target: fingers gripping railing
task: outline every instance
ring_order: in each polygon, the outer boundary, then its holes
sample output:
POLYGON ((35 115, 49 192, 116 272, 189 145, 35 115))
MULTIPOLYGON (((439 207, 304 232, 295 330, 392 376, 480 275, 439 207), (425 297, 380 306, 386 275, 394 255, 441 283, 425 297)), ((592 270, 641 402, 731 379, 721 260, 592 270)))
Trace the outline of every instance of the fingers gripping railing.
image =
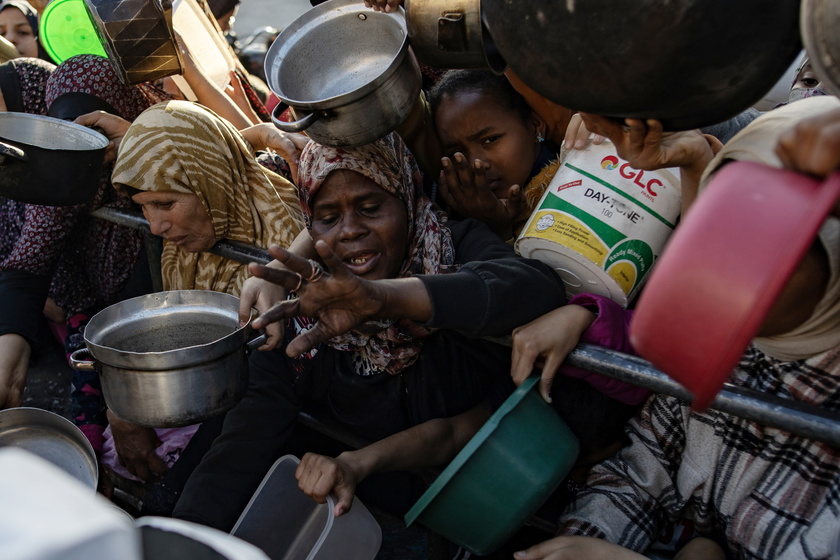
MULTIPOLYGON (((710 407, 771 427, 840 447, 840 415, 815 407, 726 384, 710 407)), ((670 395, 685 400, 691 400, 691 395, 686 389, 643 359, 587 344, 580 344, 567 359, 570 364, 606 376, 646 388, 654 392, 670 395)), ((221 239, 209 252, 240 262, 255 262, 266 263, 271 259, 266 250, 247 244, 221 239)), ((93 216, 146 232, 147 236, 152 236, 148 223, 139 212, 110 208, 100 208, 93 212, 93 216)))

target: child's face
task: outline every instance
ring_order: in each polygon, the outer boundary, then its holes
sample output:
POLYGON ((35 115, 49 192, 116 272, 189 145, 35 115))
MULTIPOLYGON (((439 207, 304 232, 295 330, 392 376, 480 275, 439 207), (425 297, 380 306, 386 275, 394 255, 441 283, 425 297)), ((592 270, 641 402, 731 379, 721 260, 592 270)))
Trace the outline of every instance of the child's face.
POLYGON ((451 158, 457 152, 462 153, 470 164, 477 159, 490 167, 486 172, 490 187, 499 198, 505 198, 511 185, 523 187, 540 152, 540 144, 536 136, 543 122, 533 112, 531 118, 524 122, 518 113, 502 105, 492 97, 478 92, 463 92, 456 95, 445 96, 438 107, 436 115, 436 125, 443 147, 444 154, 451 158))

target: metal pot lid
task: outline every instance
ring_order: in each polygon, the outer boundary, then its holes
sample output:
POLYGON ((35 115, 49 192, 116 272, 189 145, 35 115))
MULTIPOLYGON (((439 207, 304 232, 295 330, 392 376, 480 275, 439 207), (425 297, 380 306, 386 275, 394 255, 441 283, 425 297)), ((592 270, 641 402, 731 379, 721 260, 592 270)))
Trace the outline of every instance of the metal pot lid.
POLYGON ((109 141, 105 136, 91 129, 81 125, 51 117, 38 115, 12 112, 2 112, 0 116, 0 138, 10 141, 49 150, 64 150, 77 151, 104 150, 108 145, 109 141))
POLYGON ((366 7, 361 0, 329 0, 307 11, 279 34, 267 52, 265 59, 265 73, 268 86, 284 103, 304 109, 327 109, 346 104, 361 98, 384 82, 407 54, 408 38, 403 8, 389 13, 378 12, 366 7))
POLYGON ((114 367, 153 371, 183 368, 207 362, 241 348, 251 331, 250 323, 240 327, 238 315, 239 298, 225 293, 201 290, 175 290, 150 294, 129 299, 110 306, 93 316, 85 328, 84 337, 87 348, 96 360, 114 367))
POLYGON ((90 443, 78 427, 64 417, 43 409, 27 407, 18 407, 0 411, 0 447, 18 447, 41 457, 57 466, 95 491, 98 483, 98 466, 95 453, 90 443))

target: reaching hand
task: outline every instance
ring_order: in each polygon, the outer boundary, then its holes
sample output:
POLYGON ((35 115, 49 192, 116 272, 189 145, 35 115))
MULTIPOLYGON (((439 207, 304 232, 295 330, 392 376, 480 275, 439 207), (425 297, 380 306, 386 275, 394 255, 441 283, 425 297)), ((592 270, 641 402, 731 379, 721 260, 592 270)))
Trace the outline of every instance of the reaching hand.
POLYGON ((441 196, 458 214, 477 219, 487 224, 502 237, 507 240, 512 234, 513 224, 524 206, 520 185, 513 185, 509 187, 505 197, 500 197, 492 191, 487 181, 485 164, 476 159, 471 165, 462 153, 457 152, 452 159, 444 156, 441 160, 442 169, 439 182, 441 196))
MULTIPOLYGON (((245 280, 240 293, 240 305, 239 314, 240 326, 244 326, 251 319, 252 308, 257 310, 260 314, 264 314, 268 311, 277 303, 285 300, 287 293, 283 287, 258 277, 252 277, 245 280)), ((278 323, 271 323, 264 326, 266 338, 265 344, 259 347, 260 351, 272 350, 280 346, 283 341, 283 327, 278 323)))
POLYGON ((242 130, 242 134, 255 150, 270 148, 279 152, 289 165, 295 182, 297 181, 298 167, 301 152, 310 139, 302 134, 282 132, 270 123, 261 123, 242 130))
POLYGON ((0 336, 0 409, 12 408, 20 406, 26 382, 31 349, 26 339, 16 333, 8 333, 0 336))
POLYGON ((606 137, 600 134, 593 134, 586 126, 580 113, 575 113, 572 117, 566 130, 563 143, 566 150, 575 149, 583 149, 589 145, 591 138, 591 144, 595 145, 599 145, 603 143, 606 137))
POLYGON ((387 13, 395 11, 397 8, 403 4, 403 0, 365 0, 364 3, 366 7, 374 9, 376 11, 382 11, 387 13))
POLYGON ((74 120, 74 123, 93 128, 99 128, 101 132, 108 138, 109 142, 105 152, 104 162, 109 163, 115 161, 117 156, 119 145, 122 139, 130 126, 130 122, 118 116, 102 111, 97 111, 81 115, 74 120))
POLYGON ((307 452, 303 457, 295 473, 299 488, 306 494, 319 503, 326 503, 326 496, 332 492, 336 499, 334 514, 337 517, 349 511, 352 506, 355 490, 362 477, 354 468, 351 462, 342 460, 343 455, 335 459, 325 456, 307 452))
POLYGON ((512 376, 514 383, 518 386, 530 376, 537 362, 544 359, 539 387, 540 393, 546 402, 551 402, 550 392, 556 372, 569 353, 577 346, 584 331, 591 325, 595 318, 594 313, 579 305, 564 305, 513 331, 512 336, 513 347, 512 352, 512 376))
POLYGON ((840 169, 840 109, 836 109, 801 121, 780 135, 776 149, 777 154, 786 168, 803 173, 824 177, 836 170, 840 169))
POLYGON ((299 316, 317 318, 318 322, 312 329, 290 341, 286 350, 287 355, 296 356, 337 335, 342 334, 362 323, 379 317, 386 305, 384 292, 377 282, 368 281, 358 277, 351 272, 323 241, 318 241, 314 247, 330 271, 325 271, 319 264, 295 255, 274 244, 269 250, 269 254, 285 266, 286 270, 254 264, 249 265, 250 272, 255 276, 279 285, 287 290, 296 292, 298 298, 280 302, 253 322, 254 328, 260 329, 273 322, 299 316))
POLYGON ((138 426, 120 419, 109 410, 107 416, 113 434, 115 449, 120 463, 133 475, 145 481, 157 480, 163 476, 168 470, 162 460, 156 455, 155 451, 161 444, 154 429, 138 426))
POLYGON ((644 560, 646 557, 623 547, 601 539, 579 536, 560 536, 540 543, 524 551, 516 552, 513 556, 517 560, 644 560))

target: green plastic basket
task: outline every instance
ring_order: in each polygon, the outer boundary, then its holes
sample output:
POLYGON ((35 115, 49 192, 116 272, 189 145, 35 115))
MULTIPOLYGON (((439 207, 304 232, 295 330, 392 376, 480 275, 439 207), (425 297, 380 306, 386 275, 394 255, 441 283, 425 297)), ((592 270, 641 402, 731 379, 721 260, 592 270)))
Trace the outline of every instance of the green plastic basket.
POLYGON ((579 442, 563 420, 542 398, 534 388, 539 381, 539 377, 530 377, 510 396, 443 471, 405 516, 406 525, 411 525, 415 520, 450 540, 478 555, 486 555, 498 549, 527 521, 550 496, 572 468, 578 456, 579 442))
POLYGON ((39 30, 39 37, 46 51, 54 61, 58 64, 74 56, 84 54, 91 54, 107 57, 106 52, 101 42, 94 24, 83 0, 52 0, 45 9, 40 19, 39 30))

